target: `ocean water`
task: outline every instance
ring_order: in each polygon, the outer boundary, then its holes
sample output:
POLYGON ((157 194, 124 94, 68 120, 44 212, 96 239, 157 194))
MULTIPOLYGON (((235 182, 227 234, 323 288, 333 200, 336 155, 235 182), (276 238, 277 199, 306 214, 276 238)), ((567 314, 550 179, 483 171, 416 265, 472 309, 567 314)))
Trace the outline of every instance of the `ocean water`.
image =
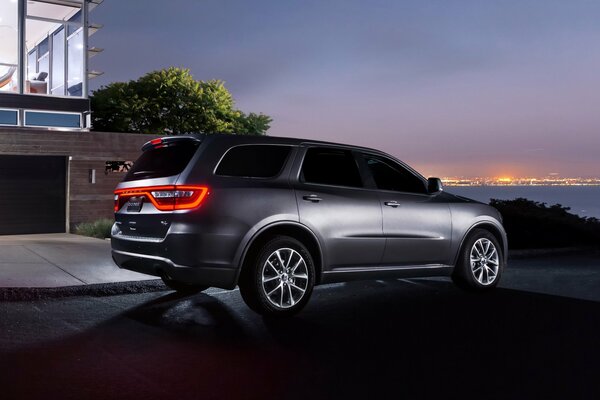
POLYGON ((521 197, 540 202, 544 202, 548 205, 559 204, 571 208, 570 212, 582 216, 600 218, 600 186, 471 186, 467 187, 457 186, 446 186, 445 191, 487 203, 492 198, 504 200, 509 200, 521 197))

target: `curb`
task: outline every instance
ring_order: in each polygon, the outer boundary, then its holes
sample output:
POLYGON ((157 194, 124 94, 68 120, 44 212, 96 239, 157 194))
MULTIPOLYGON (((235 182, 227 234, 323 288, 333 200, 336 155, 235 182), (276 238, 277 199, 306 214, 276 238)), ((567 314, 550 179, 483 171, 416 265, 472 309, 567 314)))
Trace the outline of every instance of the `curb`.
POLYGON ((165 291, 169 290, 159 278, 155 280, 120 282, 61 287, 45 288, 31 288, 27 287, 11 288, 0 288, 0 301, 23 301, 53 299, 69 297, 82 296, 100 297, 107 296, 165 291))

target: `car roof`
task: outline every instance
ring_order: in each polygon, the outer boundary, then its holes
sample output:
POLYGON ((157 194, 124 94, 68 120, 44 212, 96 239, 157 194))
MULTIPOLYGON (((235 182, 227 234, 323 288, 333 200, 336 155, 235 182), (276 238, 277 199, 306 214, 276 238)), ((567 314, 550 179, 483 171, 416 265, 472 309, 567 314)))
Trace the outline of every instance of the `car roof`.
POLYGON ((371 148, 359 146, 340 143, 315 140, 297 138, 270 136, 247 135, 225 134, 197 134, 192 136, 200 140, 209 140, 226 141, 228 146, 233 146, 239 144, 249 144, 253 143, 260 144, 273 144, 296 145, 308 145, 331 146, 343 148, 350 150, 357 150, 376 154, 393 159, 407 169, 416 175, 425 182, 426 178, 412 167, 401 160, 383 151, 371 148))
MULTIPOLYGON (((231 146, 256 143, 257 144, 271 144, 294 145, 310 145, 331 146, 363 151, 381 155, 387 157, 391 158, 405 167, 423 180, 426 180, 424 176, 403 161, 389 154, 379 150, 371 148, 353 145, 331 142, 298 138, 255 135, 245 135, 216 133, 212 134, 186 134, 175 136, 165 136, 160 139, 164 141, 180 141, 187 136, 191 140, 199 142, 213 142, 211 141, 224 142, 227 146, 231 146)), ((159 139, 155 139, 146 143, 143 148, 144 148, 159 139)))
POLYGON ((273 144, 300 145, 317 145, 343 147, 385 154, 387 154, 377 149, 348 144, 316 140, 290 137, 270 136, 248 135, 227 134, 219 133, 215 133, 213 134, 188 134, 176 136, 170 136, 167 138, 175 138, 188 137, 203 141, 207 139, 222 141, 226 141, 230 144, 234 145, 238 143, 240 144, 255 143, 260 144, 264 143, 273 144))

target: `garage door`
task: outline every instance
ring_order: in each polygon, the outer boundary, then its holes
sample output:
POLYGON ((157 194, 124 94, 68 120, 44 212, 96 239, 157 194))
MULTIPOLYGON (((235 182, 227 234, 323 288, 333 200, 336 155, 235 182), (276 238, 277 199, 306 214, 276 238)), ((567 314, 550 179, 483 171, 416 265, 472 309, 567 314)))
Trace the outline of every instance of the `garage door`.
POLYGON ((52 233, 65 232, 66 196, 66 157, 44 156, 22 156, 0 155, 0 234, 52 233))

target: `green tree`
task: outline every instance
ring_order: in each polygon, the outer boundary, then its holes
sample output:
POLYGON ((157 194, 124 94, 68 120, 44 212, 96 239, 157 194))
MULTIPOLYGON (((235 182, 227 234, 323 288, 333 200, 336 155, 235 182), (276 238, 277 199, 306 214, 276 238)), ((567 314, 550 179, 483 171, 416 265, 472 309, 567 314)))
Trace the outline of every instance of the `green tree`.
POLYGON ((166 132, 175 134, 192 133, 230 133, 254 135, 265 135, 272 120, 268 115, 251 113, 246 114, 236 109, 232 95, 225 87, 223 82, 218 80, 200 81, 195 80, 187 69, 172 68, 151 72, 134 81, 112 83, 93 92, 91 98, 93 125, 95 130, 106 131, 148 133, 156 134, 166 132))

